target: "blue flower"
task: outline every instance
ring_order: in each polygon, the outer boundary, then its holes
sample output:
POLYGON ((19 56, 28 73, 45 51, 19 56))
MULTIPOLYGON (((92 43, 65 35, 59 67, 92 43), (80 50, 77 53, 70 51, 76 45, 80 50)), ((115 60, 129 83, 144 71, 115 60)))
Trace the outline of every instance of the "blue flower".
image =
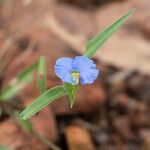
POLYGON ((55 72, 58 77, 64 82, 70 83, 75 85, 80 81, 82 85, 87 84, 92 84, 96 79, 99 73, 99 71, 96 67, 95 63, 91 60, 84 56, 78 56, 73 59, 65 57, 57 59, 55 66, 55 72))

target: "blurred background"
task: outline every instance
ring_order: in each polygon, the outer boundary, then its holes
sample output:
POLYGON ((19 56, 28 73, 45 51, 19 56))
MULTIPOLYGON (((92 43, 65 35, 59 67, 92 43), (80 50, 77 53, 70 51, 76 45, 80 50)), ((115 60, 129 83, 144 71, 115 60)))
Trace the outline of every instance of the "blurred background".
MULTIPOLYGON (((77 95, 74 108, 70 109, 68 98, 67 96, 55 101, 36 115, 30 119, 34 130, 48 141, 55 143, 61 150, 150 150, 150 0, 0 0, 0 90, 13 79, 26 67, 37 61, 42 54, 46 57, 47 67, 48 89, 54 86, 63 83, 54 75, 54 64, 57 58, 62 57, 73 57, 83 54, 87 41, 98 32, 116 20, 131 8, 135 8, 137 10, 131 18, 102 46, 101 50, 97 52, 94 58, 101 73, 96 82, 92 85, 80 86, 77 95)), ((39 93, 36 86, 36 80, 25 86, 9 101, 0 101, 0 136, 0 150, 3 150, 2 145, 8 148, 8 150, 47 150, 51 149, 49 145, 36 135, 24 130, 15 118, 12 112, 15 110, 22 110, 39 96, 39 93)))

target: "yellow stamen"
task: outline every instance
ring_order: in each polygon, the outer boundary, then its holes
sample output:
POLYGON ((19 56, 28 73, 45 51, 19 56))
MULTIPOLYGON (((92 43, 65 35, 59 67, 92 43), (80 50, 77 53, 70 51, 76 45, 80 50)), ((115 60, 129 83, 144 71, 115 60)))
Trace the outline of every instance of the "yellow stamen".
POLYGON ((74 85, 78 84, 79 82, 80 74, 77 72, 72 72, 72 77, 74 81, 74 85))
POLYGON ((73 71, 72 76, 76 76, 76 77, 80 78, 80 74, 78 72, 74 72, 73 71))

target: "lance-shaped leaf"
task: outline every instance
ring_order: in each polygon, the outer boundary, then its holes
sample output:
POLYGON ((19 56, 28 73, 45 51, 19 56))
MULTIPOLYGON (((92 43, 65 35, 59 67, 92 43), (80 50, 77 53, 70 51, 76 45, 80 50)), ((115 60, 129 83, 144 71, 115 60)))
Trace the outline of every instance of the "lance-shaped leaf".
POLYGON ((33 77, 33 70, 34 72, 36 68, 37 70, 38 63, 33 63, 33 64, 26 68, 13 79, 10 81, 9 85, 8 85, 1 90, 0 93, 0 100, 4 101, 8 101, 12 99, 14 97, 28 84, 32 81, 33 77))
POLYGON ((2 145, 0 145, 0 150, 9 150, 6 146, 2 145))
POLYGON ((38 76, 37 81, 38 79, 38 87, 42 95, 46 90, 46 64, 44 56, 41 56, 39 60, 38 69, 38 76))
POLYGON ((25 120, 29 118, 38 112, 45 107, 50 103, 56 99, 57 99, 67 94, 66 90, 62 87, 64 86, 57 86, 53 88, 48 90, 39 97, 24 110, 20 115, 21 119, 25 119, 25 120))
POLYGON ((132 13, 136 10, 134 9, 133 9, 129 11, 119 19, 115 22, 113 23, 108 27, 103 30, 95 36, 88 42, 85 53, 83 54, 89 58, 92 58, 93 56, 103 43, 118 29, 128 18, 128 17, 132 15, 132 13))
POLYGON ((64 83, 64 87, 68 94, 70 102, 70 107, 72 108, 75 101, 76 92, 77 92, 78 85, 73 85, 68 83, 64 83))

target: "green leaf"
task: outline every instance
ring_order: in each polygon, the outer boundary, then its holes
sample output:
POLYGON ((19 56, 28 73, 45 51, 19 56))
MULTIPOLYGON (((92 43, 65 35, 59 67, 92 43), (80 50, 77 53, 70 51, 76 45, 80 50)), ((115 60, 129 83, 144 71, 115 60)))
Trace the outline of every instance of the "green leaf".
POLYGON ((74 104, 75 100, 76 93, 77 91, 78 85, 73 85, 68 83, 64 83, 64 87, 68 94, 70 102, 70 107, 72 108, 74 104))
POLYGON ((87 56, 89 59, 93 57, 93 56, 103 43, 118 29, 128 18, 128 17, 132 15, 135 10, 136 9, 133 9, 129 11, 118 20, 110 25, 110 26, 106 28, 95 36, 88 42, 85 53, 84 52, 84 56, 87 56))
POLYGON ((46 90, 46 65, 44 56, 41 56, 39 60, 38 71, 38 87, 42 95, 46 90))
POLYGON ((6 146, 2 145, 0 145, 0 150, 9 150, 6 146))
POLYGON ((12 99, 14 97, 28 84, 33 80, 33 71, 37 68, 38 64, 37 63, 33 63, 33 64, 26 68, 20 73, 12 80, 10 81, 9 85, 8 85, 1 90, 0 93, 0 100, 4 101, 8 101, 12 99))
POLYGON ((38 62, 37 62, 35 63, 34 63, 29 66, 22 71, 21 70, 21 74, 20 72, 19 75, 17 77, 18 80, 23 82, 27 82, 31 80, 30 79, 31 75, 33 75, 33 72, 36 68, 37 70, 38 64, 38 62))
POLYGON ((0 118, 1 118, 3 111, 3 110, 0 106, 0 118))
POLYGON ((24 120, 20 119, 19 115, 20 117, 20 112, 16 110, 15 112, 14 110, 14 115, 18 122, 24 130, 29 131, 27 132, 32 132, 33 130, 31 122, 28 120, 24 120))
POLYGON ((67 94, 65 89, 61 86, 57 86, 53 88, 48 90, 43 94, 39 97, 24 110, 20 115, 21 119, 25 119, 25 120, 29 118, 38 112, 45 107, 50 103, 56 99, 57 99, 67 94))

